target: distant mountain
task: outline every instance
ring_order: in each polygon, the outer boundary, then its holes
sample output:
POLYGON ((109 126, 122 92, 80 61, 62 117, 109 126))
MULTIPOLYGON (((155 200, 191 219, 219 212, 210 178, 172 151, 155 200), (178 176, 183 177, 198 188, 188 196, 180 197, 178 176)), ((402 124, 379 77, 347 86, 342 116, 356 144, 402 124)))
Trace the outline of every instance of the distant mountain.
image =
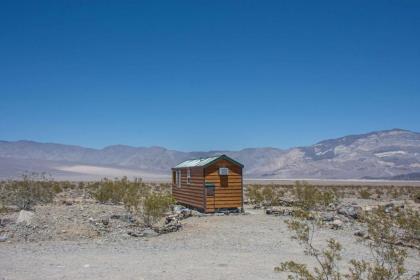
POLYGON ((38 172, 44 171, 60 178, 75 178, 90 179, 107 176, 120 176, 125 174, 156 177, 168 175, 171 167, 184 160, 192 158, 205 157, 224 153, 243 163, 245 167, 245 175, 249 178, 291 178, 302 179, 306 178, 333 179, 388 178, 399 178, 406 179, 417 178, 420 171, 420 133, 399 129, 394 129, 357 135, 353 135, 322 141, 311 146, 293 148, 285 150, 274 148, 249 148, 237 151, 182 152, 158 147, 135 147, 120 145, 111 146, 101 149, 94 149, 68 145, 35 142, 31 141, 18 141, 14 142, 0 141, 0 178, 14 177, 26 170, 38 172))

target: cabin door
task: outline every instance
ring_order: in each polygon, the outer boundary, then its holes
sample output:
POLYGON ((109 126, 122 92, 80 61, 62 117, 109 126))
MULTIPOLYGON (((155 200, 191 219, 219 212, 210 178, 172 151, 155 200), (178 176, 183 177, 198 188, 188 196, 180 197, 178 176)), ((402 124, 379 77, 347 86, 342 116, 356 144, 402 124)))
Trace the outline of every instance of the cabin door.
POLYGON ((212 183, 206 183, 205 186, 206 196, 206 200, 207 204, 206 208, 211 208, 215 209, 215 185, 212 183))

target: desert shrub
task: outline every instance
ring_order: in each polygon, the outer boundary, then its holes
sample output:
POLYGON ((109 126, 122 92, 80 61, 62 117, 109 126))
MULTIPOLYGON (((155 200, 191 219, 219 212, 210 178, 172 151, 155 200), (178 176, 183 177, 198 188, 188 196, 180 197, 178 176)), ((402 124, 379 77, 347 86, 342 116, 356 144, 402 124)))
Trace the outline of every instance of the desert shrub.
POLYGON ((97 200, 102 203, 106 203, 108 202, 116 204, 122 203, 125 198, 136 191, 141 193, 146 187, 146 186, 141 179, 135 179, 131 181, 126 177, 122 177, 121 179, 117 178, 113 180, 105 178, 99 182, 91 184, 89 187, 92 196, 97 200))
POLYGON ((256 204, 258 205, 262 203, 264 199, 260 188, 257 186, 249 186, 248 189, 248 197, 250 201, 252 204, 256 204))
POLYGON ((168 194, 155 193, 151 193, 146 196, 143 202, 142 207, 142 214, 144 221, 146 225, 151 226, 157 222, 162 216, 170 207, 175 201, 172 196, 168 194))
POLYGON ((102 203, 110 202, 116 204, 123 204, 126 210, 132 214, 135 215, 141 216, 147 226, 151 226, 159 220, 164 212, 168 210, 170 205, 176 203, 169 192, 170 189, 165 185, 157 184, 146 184, 140 179, 128 180, 126 176, 120 179, 117 178, 113 180, 105 179, 102 180, 98 183, 94 183, 89 186, 93 197, 102 203))
POLYGON ((384 193, 383 191, 379 189, 375 189, 375 193, 377 196, 377 198, 381 198, 384 193))
POLYGON ((151 187, 143 183, 141 179, 136 179, 128 184, 127 184, 124 190, 124 194, 122 196, 122 201, 125 207, 129 212, 134 213, 134 214, 139 212, 140 207, 145 199, 151 192, 151 187))
POLYGON ((371 196, 371 192, 370 194, 369 190, 365 189, 361 189, 360 191, 359 189, 359 197, 363 199, 369 199, 371 196))
POLYGON ((327 190, 320 191, 319 189, 305 182, 296 181, 294 188, 294 194, 296 201, 297 206, 301 208, 306 210, 310 210, 321 207, 325 207, 332 203, 334 203, 339 199, 335 195, 333 191, 327 190))
POLYGON ((310 212, 302 209, 297 212, 291 220, 286 221, 290 230, 294 233, 294 237, 305 247, 305 254, 314 258, 316 265, 314 269, 310 270, 307 265, 293 261, 282 262, 279 267, 275 267, 275 271, 289 273, 288 279, 321 280, 337 280, 341 279, 358 280, 383 280, 406 279, 420 279, 420 275, 418 272, 414 275, 407 275, 404 265, 407 255, 406 250, 398 246, 398 230, 417 219, 418 221, 418 214, 409 213, 404 216, 405 220, 397 215, 392 215, 386 212, 383 208, 379 208, 363 218, 367 226, 370 239, 365 241, 372 255, 372 261, 368 262, 364 260, 351 260, 349 264, 349 271, 346 275, 339 270, 338 264, 341 259, 342 245, 333 239, 328 239, 326 248, 322 250, 314 246, 313 241, 314 232, 317 230, 317 225, 322 224, 310 212))
POLYGON ((411 196, 411 198, 415 201, 413 202, 420 203, 420 191, 415 191, 417 192, 413 192, 411 196))
POLYGON ((251 185, 253 186, 248 186, 248 197, 251 203, 252 204, 259 205, 263 204, 267 206, 274 205, 278 205, 280 200, 284 195, 285 191, 279 187, 278 186, 270 185, 266 186, 260 185, 251 185))
POLYGON ((392 214, 395 225, 393 226, 397 227, 401 230, 398 234, 401 239, 405 242, 409 243, 409 245, 413 245, 417 248, 420 248, 420 215, 418 211, 411 208, 403 208, 405 209, 400 209, 393 213, 392 214))
POLYGON ((412 230, 419 230, 419 217, 418 213, 410 209, 395 214, 387 213, 383 206, 364 216, 364 222, 367 224, 369 240, 365 240, 374 260, 370 262, 355 260, 350 261, 352 266, 348 275, 350 279, 359 280, 366 279, 371 280, 382 279, 386 280, 391 279, 419 279, 420 275, 418 272, 410 277, 406 274, 406 270, 404 264, 407 257, 407 253, 405 249, 399 246, 401 235, 401 231, 408 232, 412 230))
POLYGON ((0 200, 2 205, 13 205, 24 210, 31 210, 36 204, 51 203, 53 200, 56 193, 61 191, 60 186, 50 178, 49 178, 44 174, 31 173, 22 175, 22 180, 11 180, 4 183, 0 189, 0 200))

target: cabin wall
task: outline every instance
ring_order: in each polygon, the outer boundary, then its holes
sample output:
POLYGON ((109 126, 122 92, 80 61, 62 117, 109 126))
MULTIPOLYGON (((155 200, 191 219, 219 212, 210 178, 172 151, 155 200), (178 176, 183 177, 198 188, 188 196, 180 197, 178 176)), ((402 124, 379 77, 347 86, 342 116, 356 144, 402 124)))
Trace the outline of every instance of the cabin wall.
POLYGON ((242 197, 243 193, 242 184, 242 168, 239 166, 228 161, 223 159, 218 161, 211 165, 205 168, 205 183, 213 183, 215 186, 215 193, 214 198, 207 196, 206 199, 206 212, 214 212, 218 208, 242 208, 242 197), (229 175, 225 176, 219 176, 219 167, 225 167, 229 168, 229 175))
MULTIPOLYGON (((181 185, 179 188, 176 183, 173 177, 172 194, 175 199, 179 202, 185 204, 198 208, 205 209, 204 196, 204 185, 203 168, 190 168, 191 176, 191 181, 188 185, 187 180, 187 168, 181 169, 181 185)), ((175 172, 175 170, 172 171, 175 172)))

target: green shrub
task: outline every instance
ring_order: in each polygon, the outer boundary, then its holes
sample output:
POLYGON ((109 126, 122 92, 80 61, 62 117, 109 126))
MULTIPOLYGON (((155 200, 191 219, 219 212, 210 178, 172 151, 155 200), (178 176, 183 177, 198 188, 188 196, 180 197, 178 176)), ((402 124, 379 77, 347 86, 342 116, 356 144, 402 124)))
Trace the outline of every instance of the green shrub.
POLYGON ((248 196, 251 203, 254 204, 258 205, 262 203, 264 198, 263 197, 261 190, 262 189, 256 186, 249 186, 248 189, 248 196))
POLYGON ((408 210, 398 215, 388 214, 382 207, 363 217, 368 229, 369 240, 364 240, 365 244, 369 247, 372 257, 370 262, 363 260, 351 260, 349 264, 349 272, 345 275, 339 268, 338 263, 341 259, 342 245, 332 238, 328 240, 326 248, 322 250, 315 247, 313 239, 314 233, 317 229, 317 225, 321 224, 317 218, 309 219, 307 217, 314 217, 309 211, 299 210, 294 217, 286 222, 290 230, 294 233, 294 237, 305 247, 305 254, 314 258, 316 264, 314 269, 310 270, 307 265, 293 261, 282 262, 279 267, 275 267, 275 271, 289 273, 288 279, 317 280, 338 280, 342 279, 357 280, 384 280, 407 279, 419 279, 420 275, 418 271, 413 275, 408 275, 404 265, 407 255, 406 250, 398 246, 398 242, 400 233, 399 229, 406 230, 408 226, 411 230, 418 229, 420 223, 418 213, 412 210, 408 210), (411 224, 416 222, 416 227, 411 224))
POLYGON ((115 180, 103 179, 98 183, 94 183, 89 186, 93 197, 102 203, 108 202, 118 204, 122 203, 126 209, 126 210, 135 215, 142 216, 145 224, 151 226, 156 223, 163 213, 169 209, 170 205, 176 202, 168 192, 169 188, 165 185, 159 184, 146 184, 140 179, 128 180, 126 176, 121 179, 113 179, 115 180))
POLYGON ((369 199, 371 196, 371 192, 370 194, 369 190, 365 189, 363 189, 359 191, 359 197, 363 199, 369 199))
POLYGON ((16 206, 20 209, 27 210, 31 210, 36 204, 50 203, 54 200, 55 194, 61 190, 53 180, 49 178, 47 178, 45 174, 40 174, 32 173, 30 174, 24 174, 21 180, 13 180, 3 183, 0 189, 0 204, 5 205, 12 205, 16 206))
POLYGON ((293 193, 295 197, 297 206, 305 210, 309 210, 321 207, 325 207, 331 204, 331 203, 335 203, 338 199, 335 195, 333 191, 325 190, 321 191, 317 188, 313 186, 308 184, 307 182, 296 181, 293 193))
POLYGON ((413 202, 420 203, 420 191, 416 191, 418 192, 413 192, 412 197, 412 199, 415 201, 413 202))
POLYGON ((122 177, 124 178, 111 180, 106 178, 97 183, 94 183, 89 186, 92 196, 101 203, 105 203, 109 202, 115 204, 123 203, 125 199, 129 204, 130 196, 135 196, 131 199, 135 199, 137 197, 137 193, 141 193, 146 190, 147 186, 143 183, 141 179, 135 179, 131 181, 126 177, 122 177))
POLYGON ((138 213, 140 207, 145 199, 151 192, 151 187, 148 186, 141 181, 141 179, 135 179, 134 181, 129 183, 125 186, 123 195, 122 196, 122 201, 126 209, 133 214, 138 213))
POLYGON ((142 213, 144 221, 147 226, 151 226, 157 222, 167 210, 169 210, 170 206, 176 202, 171 195, 158 193, 151 193, 145 197, 142 207, 142 213))

